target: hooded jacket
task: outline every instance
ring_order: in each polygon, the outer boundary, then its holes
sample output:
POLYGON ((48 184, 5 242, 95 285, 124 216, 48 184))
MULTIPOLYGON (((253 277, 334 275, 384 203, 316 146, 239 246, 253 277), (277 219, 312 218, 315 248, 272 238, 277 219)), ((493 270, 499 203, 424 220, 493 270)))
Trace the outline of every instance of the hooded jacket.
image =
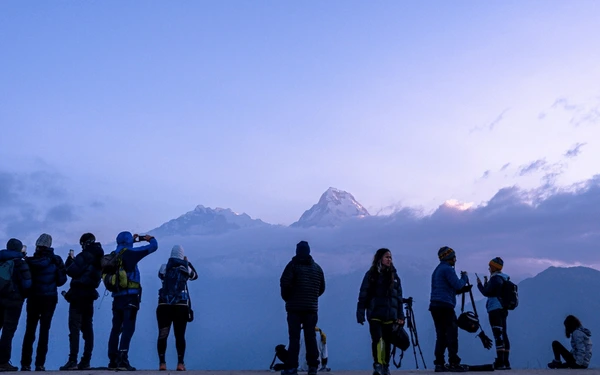
POLYGON ((592 356, 592 347, 591 332, 589 329, 582 327, 578 327, 571 335, 571 345, 572 349, 571 352, 577 364, 581 366, 588 367, 592 356))
POLYGON ((376 319, 384 322, 393 321, 400 319, 404 319, 402 290, 401 281, 394 267, 373 275, 371 270, 367 271, 363 279, 360 289, 357 306, 357 319, 359 323, 363 323, 366 309, 367 320, 376 319))
POLYGON ((468 282, 468 278, 466 274, 462 275, 460 279, 456 276, 455 268, 446 261, 440 261, 439 265, 437 266, 432 275, 431 284, 430 307, 442 307, 455 308, 456 304, 456 295, 466 284, 468 282))
POLYGON ((100 262, 104 252, 100 243, 94 242, 86 245, 80 253, 74 258, 68 257, 65 265, 67 275, 72 278, 70 285, 69 296, 69 301, 74 301, 82 299, 87 300, 95 300, 98 296, 97 289, 101 281, 102 274, 100 262))
POLYGON ((502 294, 502 290, 504 281, 508 280, 509 276, 499 271, 492 273, 490 279, 484 284, 476 284, 479 290, 483 296, 488 297, 486 304, 486 309, 488 313, 494 310, 503 309, 502 305, 499 298, 502 294))
POLYGON ((14 264, 13 268, 12 281, 15 287, 12 293, 6 296, 2 299, 0 299, 0 303, 5 304, 4 300, 9 301, 18 301, 22 302, 26 297, 32 285, 31 273, 28 264, 23 258, 24 254, 22 252, 4 249, 0 251, 0 262, 4 262, 12 260, 14 264))
MULTIPOLYGON (((154 252, 158 249, 158 245, 157 241, 154 237, 149 240, 150 244, 134 248, 133 245, 133 235, 129 232, 121 232, 117 237, 117 249, 111 253, 117 253, 124 249, 128 249, 123 252, 122 259, 123 268, 127 274, 127 280, 137 283, 141 283, 140 272, 138 266, 138 262, 146 256, 154 252)), ((126 288, 112 293, 113 297, 135 294, 141 294, 141 288, 126 288)))
POLYGON ((32 287, 29 296, 35 297, 58 296, 57 288, 64 285, 67 279, 65 266, 61 257, 54 254, 53 248, 42 247, 38 247, 33 256, 25 259, 30 269, 32 278, 32 287))
POLYGON ((281 296, 285 303, 286 312, 318 312, 318 298, 325 292, 325 282, 323 270, 313 259, 311 255, 296 255, 292 259, 286 266, 281 276, 280 281, 281 296))

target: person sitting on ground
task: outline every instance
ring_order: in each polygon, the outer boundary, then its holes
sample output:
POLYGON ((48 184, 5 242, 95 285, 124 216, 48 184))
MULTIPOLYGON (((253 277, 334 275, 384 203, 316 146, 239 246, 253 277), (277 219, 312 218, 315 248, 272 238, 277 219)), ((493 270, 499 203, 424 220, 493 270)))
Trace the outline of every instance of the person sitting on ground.
POLYGON ((554 358, 552 362, 548 363, 548 367, 552 369, 564 368, 577 369, 584 369, 588 368, 592 354, 592 346, 591 333, 589 329, 583 327, 579 319, 572 315, 568 315, 564 322, 566 338, 570 338, 571 348, 569 352, 559 341, 552 341, 552 347, 554 358), (564 358, 565 362, 561 362, 561 356, 564 358))

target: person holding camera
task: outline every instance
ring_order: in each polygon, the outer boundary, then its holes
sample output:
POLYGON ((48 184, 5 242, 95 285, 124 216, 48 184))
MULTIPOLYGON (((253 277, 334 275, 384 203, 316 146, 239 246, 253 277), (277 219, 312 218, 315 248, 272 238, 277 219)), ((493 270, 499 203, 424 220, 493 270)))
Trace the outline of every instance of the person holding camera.
POLYGON ((430 302, 429 308, 434 322, 436 332, 435 357, 434 363, 435 367, 435 372, 463 372, 468 371, 468 366, 460 364, 461 360, 458 354, 458 330, 457 319, 455 311, 456 301, 456 295, 468 291, 468 276, 465 271, 461 271, 461 277, 458 278, 455 271, 456 257, 455 251, 447 246, 439 248, 438 257, 440 262, 432 274, 430 302), (448 348, 448 366, 445 362, 445 352, 448 348))
POLYGON ((158 306, 156 311, 159 333, 157 343, 157 347, 159 358, 159 371, 167 371, 165 355, 167 346, 167 340, 171 326, 173 326, 178 357, 177 371, 185 371, 184 357, 186 348, 185 333, 188 321, 191 321, 191 301, 186 281, 198 279, 197 272, 184 254, 184 250, 182 246, 178 245, 174 245, 167 263, 161 266, 158 275, 162 282, 162 286, 159 291, 158 306))
POLYGON ((69 315, 68 319, 69 329, 69 357, 67 363, 60 367, 60 371, 71 370, 89 370, 94 343, 93 320, 94 310, 93 303, 99 297, 97 290, 102 278, 101 267, 101 260, 104 255, 103 248, 92 233, 84 233, 80 238, 81 252, 75 256, 74 250, 70 250, 65 264, 67 276, 71 277, 70 290, 62 293, 69 304, 69 315), (77 364, 77 359, 79 352, 79 343, 80 331, 84 341, 84 349, 81 361, 77 364))
POLYGON ((113 314, 112 325, 108 345, 109 369, 115 369, 125 371, 136 371, 135 367, 130 365, 128 357, 130 342, 135 330, 135 323, 141 300, 142 291, 140 274, 138 263, 145 257, 158 249, 158 242, 153 236, 133 234, 125 230, 117 235, 117 248, 111 254, 119 254, 122 271, 126 274, 126 286, 112 293, 113 299, 112 310, 113 314), (148 241, 147 245, 133 248, 133 242, 148 241))
POLYGON ((511 369, 509 360, 510 348, 510 343, 507 334, 507 321, 508 311, 503 306, 500 299, 504 282, 510 277, 502 272, 504 261, 499 257, 495 257, 489 263, 490 280, 486 275, 483 283, 477 276, 477 286, 482 295, 487 297, 486 308, 494 337, 497 355, 494 365, 495 370, 507 370, 511 369))
POLYGON ((358 299, 356 315, 358 324, 364 325, 366 312, 371 339, 371 349, 373 360, 373 375, 390 375, 389 365, 394 322, 404 326, 403 299, 401 281, 393 264, 391 251, 386 248, 381 248, 375 252, 370 269, 366 272, 361 285, 358 299))

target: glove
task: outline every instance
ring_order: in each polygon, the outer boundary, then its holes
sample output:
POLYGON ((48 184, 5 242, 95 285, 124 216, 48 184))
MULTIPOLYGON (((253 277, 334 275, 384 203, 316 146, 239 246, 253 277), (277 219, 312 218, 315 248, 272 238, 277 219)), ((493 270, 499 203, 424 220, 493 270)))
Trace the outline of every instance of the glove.
POLYGON ((357 321, 359 324, 364 325, 365 319, 365 314, 364 310, 361 311, 357 310, 356 317, 357 317, 357 321))
POLYGON ((485 349, 489 350, 492 348, 493 344, 492 340, 482 331, 476 336, 479 337, 485 349))

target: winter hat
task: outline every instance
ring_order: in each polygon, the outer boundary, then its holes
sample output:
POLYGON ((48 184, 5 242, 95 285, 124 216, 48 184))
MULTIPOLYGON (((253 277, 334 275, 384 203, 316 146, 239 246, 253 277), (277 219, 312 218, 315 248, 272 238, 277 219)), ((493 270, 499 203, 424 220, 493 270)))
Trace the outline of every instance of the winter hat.
POLYGON ((443 246, 445 247, 441 247, 438 251, 438 257, 440 261, 445 261, 453 259, 456 255, 455 256, 455 251, 451 248, 447 246, 443 246))
POLYGON ((174 245, 171 252, 170 258, 174 258, 182 260, 184 259, 184 250, 182 246, 178 245, 174 245))
POLYGON ((17 239, 13 238, 12 238, 7 242, 6 247, 7 251, 8 250, 21 252, 23 248, 23 245, 21 241, 17 239))
POLYGON ((296 246, 296 255, 299 256, 308 256, 310 253, 310 247, 307 241, 300 241, 296 246))
POLYGON ((490 268, 495 271, 501 271, 503 267, 504 262, 503 261, 500 257, 494 257, 489 263, 490 268))
POLYGON ((50 248, 52 245, 52 237, 48 234, 44 233, 40 235, 36 242, 36 247, 45 247, 50 248))
POLYGON ((84 233, 80 238, 80 245, 84 246, 83 245, 91 242, 95 242, 96 240, 95 236, 91 233, 84 233))

